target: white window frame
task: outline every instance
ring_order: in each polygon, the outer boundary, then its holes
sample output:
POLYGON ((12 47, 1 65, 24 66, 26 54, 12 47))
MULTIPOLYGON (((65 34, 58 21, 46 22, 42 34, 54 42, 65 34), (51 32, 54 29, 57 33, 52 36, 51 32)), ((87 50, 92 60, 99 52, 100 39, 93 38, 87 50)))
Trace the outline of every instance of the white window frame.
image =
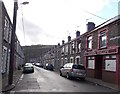
POLYGON ((65 59, 61 58, 61 66, 65 65, 64 64, 64 60, 65 59))
POLYGON ((63 45, 61 52, 62 53, 64 54, 65 49, 63 45))
POLYGON ((65 45, 65 54, 68 54, 68 45, 65 45))
POLYGON ((12 33, 12 26, 10 26, 9 35, 9 43, 11 43, 11 39, 12 33))
POLYGON ((88 60, 88 68, 91 69, 95 69, 95 60, 88 60))
POLYGON ((99 44, 100 42, 100 48, 105 48, 107 45, 107 38, 106 31, 101 31, 100 33, 100 37, 99 42, 100 40, 99 44), (104 42, 105 40, 105 44, 103 44, 104 42))
POLYGON ((81 52, 81 43, 79 43, 78 46, 79 51, 77 52, 81 52))
POLYGON ((111 59, 109 60, 105 60, 105 70, 107 71, 111 71, 116 72, 116 60, 114 58, 113 60, 111 59))
POLYGON ((92 35, 88 37, 87 40, 87 47, 88 49, 92 49, 92 42, 93 36, 92 35))
POLYGON ((5 73, 7 68, 6 69, 7 59, 7 47, 3 46, 3 56, 2 69, 2 73, 5 73))
POLYGON ((4 24, 4 38, 8 43, 9 37, 9 21, 7 17, 5 15, 4 24))

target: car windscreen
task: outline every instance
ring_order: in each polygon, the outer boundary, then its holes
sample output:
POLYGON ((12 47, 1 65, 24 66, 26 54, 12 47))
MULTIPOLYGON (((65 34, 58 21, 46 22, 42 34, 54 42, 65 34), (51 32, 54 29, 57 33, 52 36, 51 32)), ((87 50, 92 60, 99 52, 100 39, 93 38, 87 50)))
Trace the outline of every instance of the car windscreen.
POLYGON ((85 70, 85 67, 80 65, 73 65, 73 68, 76 69, 81 69, 85 70))
POLYGON ((27 66, 32 67, 33 65, 29 63, 26 63, 25 66, 27 66))

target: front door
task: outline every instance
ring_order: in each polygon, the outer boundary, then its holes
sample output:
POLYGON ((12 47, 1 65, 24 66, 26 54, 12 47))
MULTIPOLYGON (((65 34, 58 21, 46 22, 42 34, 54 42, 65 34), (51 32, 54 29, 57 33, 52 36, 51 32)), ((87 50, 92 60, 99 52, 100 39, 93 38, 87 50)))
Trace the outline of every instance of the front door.
POLYGON ((99 55, 100 56, 96 56, 95 59, 95 78, 100 79, 102 79, 102 66, 103 60, 103 56, 99 55))

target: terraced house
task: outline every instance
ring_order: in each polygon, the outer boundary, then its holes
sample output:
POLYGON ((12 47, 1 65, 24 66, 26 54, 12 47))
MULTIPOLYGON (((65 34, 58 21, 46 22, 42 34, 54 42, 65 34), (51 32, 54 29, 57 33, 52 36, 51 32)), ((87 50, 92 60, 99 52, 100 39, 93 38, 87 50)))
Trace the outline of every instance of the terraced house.
POLYGON ((81 50, 81 44, 80 33, 78 30, 76 33, 76 38, 72 40, 71 41, 71 37, 69 35, 68 38, 68 42, 66 43, 65 44, 63 39, 61 50, 61 66, 62 66, 67 63, 69 62, 70 63, 74 62, 74 63, 78 64, 82 63, 80 62, 80 58, 81 52, 80 54, 81 50))
MULTIPOLYGON (((78 64, 82 64, 86 67, 87 71, 87 76, 91 78, 98 79, 106 82, 111 83, 116 86, 117 89, 120 85, 120 15, 119 15, 107 21, 96 27, 95 28, 95 24, 92 22, 88 22, 87 27, 87 32, 81 35, 79 31, 76 32, 76 38, 75 38, 71 40, 71 38, 72 37, 68 36, 68 42, 65 43, 63 39, 62 41, 62 45, 60 45, 60 44, 50 51, 49 52, 49 53, 54 52, 55 56, 56 57, 52 57, 52 60, 54 60, 55 69, 59 70, 60 66, 63 66, 64 64, 72 62, 78 64)), ((42 57, 47 57, 44 59, 47 59, 48 52, 42 57)), ((51 59, 50 57, 49 60, 51 59)))
MULTIPOLYGON (((3 79, 7 79, 8 77, 9 71, 10 55, 11 38, 12 30, 12 23, 5 7, 4 3, 1 1, 0 2, 0 57, 1 71, 0 69, 2 76, 3 79)), ((13 63, 15 65, 13 66, 14 70, 13 68, 14 71, 20 67, 18 66, 21 66, 24 61, 24 56, 23 51, 17 38, 17 35, 15 38, 15 59, 13 63)), ((8 82, 4 82, 3 85, 9 84, 8 83, 8 82)))
POLYGON ((87 76, 90 77, 102 80, 103 81, 115 84, 117 86, 119 86, 120 82, 120 15, 115 17, 111 19, 110 19, 102 24, 93 29, 94 30, 88 31, 81 36, 82 45, 81 49, 82 47, 81 53, 85 53, 81 56, 81 61, 83 62, 87 69, 87 76))

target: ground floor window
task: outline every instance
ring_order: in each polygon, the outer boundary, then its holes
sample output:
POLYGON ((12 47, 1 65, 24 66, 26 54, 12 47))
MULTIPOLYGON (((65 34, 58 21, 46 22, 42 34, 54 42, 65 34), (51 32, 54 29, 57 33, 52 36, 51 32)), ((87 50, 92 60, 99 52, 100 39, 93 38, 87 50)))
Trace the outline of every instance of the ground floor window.
POLYGON ((88 65, 88 69, 95 69, 95 62, 94 57, 87 57, 88 65))
POLYGON ((8 59, 7 54, 7 47, 3 46, 3 49, 2 56, 3 54, 2 59, 2 71, 1 69, 2 73, 5 73, 7 70, 7 57, 8 59))
POLYGON ((104 70, 108 71, 112 71, 116 72, 116 55, 108 55, 104 57, 104 70))
POLYGON ((68 59, 66 57, 65 59, 65 63, 68 63, 68 59))
POLYGON ((52 64, 54 67, 54 64, 55 60, 53 58, 52 60, 52 64))
POLYGON ((7 65, 7 73, 9 73, 9 67, 10 55, 10 49, 8 50, 8 54, 7 65))
POLYGON ((73 57, 70 57, 70 63, 73 63, 74 62, 73 57))
POLYGON ((80 64, 80 56, 76 56, 75 62, 76 64, 80 64))
POLYGON ((65 65, 64 64, 64 61, 62 57, 61 59, 61 66, 65 65))

